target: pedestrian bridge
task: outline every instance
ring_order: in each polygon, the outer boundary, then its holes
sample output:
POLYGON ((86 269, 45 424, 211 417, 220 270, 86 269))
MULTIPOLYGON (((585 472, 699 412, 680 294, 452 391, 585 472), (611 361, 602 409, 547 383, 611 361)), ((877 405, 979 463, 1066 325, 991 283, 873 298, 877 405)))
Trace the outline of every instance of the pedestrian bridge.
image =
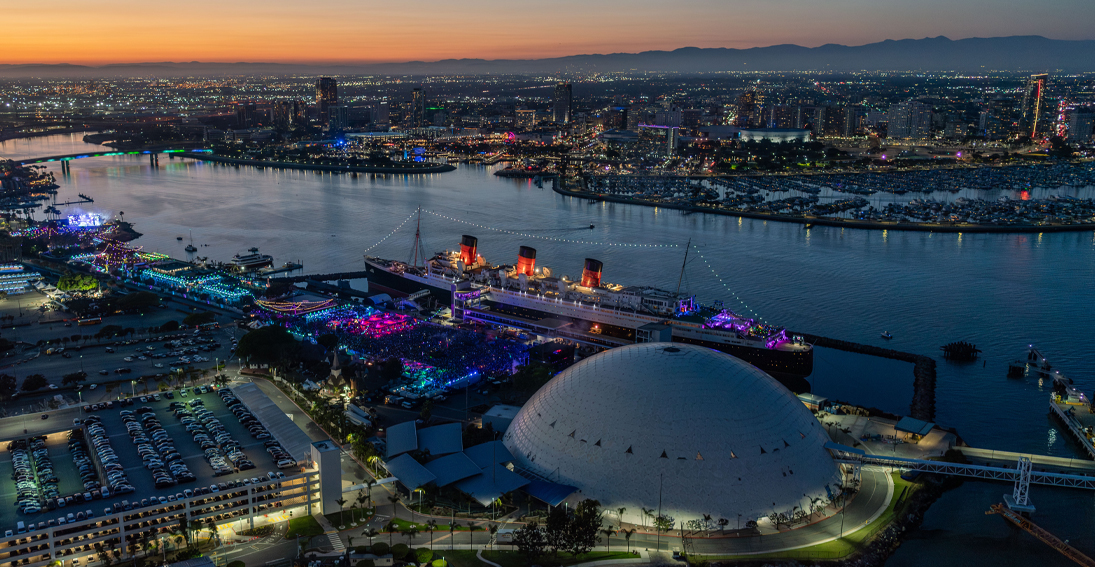
POLYGON ((1004 494, 1004 500, 1009 508, 1018 512, 1034 512, 1034 507, 1029 498, 1029 484, 1034 484, 1083 489, 1095 489, 1095 474, 1053 472, 1033 470, 1032 458, 1026 456, 1020 457, 1015 468, 944 462, 873 454, 869 454, 862 450, 833 442, 829 442, 825 445, 838 463, 854 465, 857 472, 862 465, 870 465, 895 468, 924 473, 931 473, 987 480, 995 480, 1015 483, 1012 494, 1004 494))
POLYGON ((213 151, 209 149, 177 148, 166 148, 164 149, 156 149, 125 151, 110 151, 70 154, 31 158, 16 160, 20 165, 27 165, 40 163, 57 162, 65 162, 77 159, 96 157, 118 156, 131 155, 153 155, 162 153, 169 154, 187 152, 194 152, 209 153, 213 151))

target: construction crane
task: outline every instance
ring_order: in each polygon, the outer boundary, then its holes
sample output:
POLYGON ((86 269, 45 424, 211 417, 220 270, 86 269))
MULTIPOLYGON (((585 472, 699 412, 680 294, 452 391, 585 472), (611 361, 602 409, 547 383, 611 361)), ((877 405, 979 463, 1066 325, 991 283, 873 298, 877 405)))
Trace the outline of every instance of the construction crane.
POLYGON ((992 505, 990 510, 985 514, 999 514, 1009 521, 1059 552, 1078 564, 1087 567, 1095 567, 1095 561, 1090 558, 1055 536, 1009 508, 1003 503, 992 505))

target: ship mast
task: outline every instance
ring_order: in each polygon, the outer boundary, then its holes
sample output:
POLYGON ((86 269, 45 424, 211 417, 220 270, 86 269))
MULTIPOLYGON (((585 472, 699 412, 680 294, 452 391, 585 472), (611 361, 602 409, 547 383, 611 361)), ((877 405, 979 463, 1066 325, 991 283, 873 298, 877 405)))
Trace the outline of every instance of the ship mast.
POLYGON ((686 246, 686 252, 684 257, 676 291, 676 295, 679 295, 680 288, 682 283, 685 269, 687 263, 688 255, 690 248, 690 238, 686 246))
POLYGON ((418 217, 417 221, 415 237, 414 246, 414 261, 413 266, 417 268, 418 251, 420 244, 420 232, 421 210, 421 206, 418 209, 418 217))

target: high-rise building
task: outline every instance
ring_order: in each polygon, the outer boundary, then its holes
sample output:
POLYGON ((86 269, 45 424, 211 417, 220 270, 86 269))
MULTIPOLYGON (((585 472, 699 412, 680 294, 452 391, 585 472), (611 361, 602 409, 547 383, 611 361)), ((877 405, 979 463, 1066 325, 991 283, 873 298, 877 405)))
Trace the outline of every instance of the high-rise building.
POLYGON ((388 100, 385 98, 376 102, 373 107, 372 120, 373 124, 378 124, 387 125, 390 120, 390 108, 388 100))
POLYGON ((564 124, 570 122, 572 111, 572 85, 569 83, 559 83, 554 87, 553 100, 553 121, 557 123, 564 124))
POLYGON ((348 108, 342 105, 332 105, 328 107, 328 131, 332 133, 342 133, 349 125, 348 108))
POLYGON ((293 102, 289 101, 275 101, 272 106, 272 121, 275 129, 284 131, 289 129, 292 122, 293 110, 293 102))
POLYGON ((786 105, 774 105, 770 107, 769 117, 765 126, 769 128, 788 129, 797 127, 797 107, 786 105))
POLYGON ((516 126, 519 128, 532 128, 536 122, 536 111, 533 109, 516 109, 516 126))
POLYGON ((1048 80, 1048 74, 1037 74, 1030 77, 1026 86, 1022 103, 1020 119, 1020 135, 1035 137, 1048 131, 1049 122, 1046 115, 1044 102, 1045 90, 1048 80))
POLYGON ((236 125, 240 128, 251 128, 255 126, 256 114, 256 103, 241 103, 236 105, 236 125))
POLYGON ((909 101, 891 106, 888 115, 888 127, 887 134, 889 138, 906 139, 923 139, 929 137, 931 131, 932 111, 931 106, 915 101, 909 101))
POLYGON ((326 77, 320 77, 316 83, 316 102, 319 113, 319 117, 321 125, 328 126, 328 107, 338 104, 338 96, 337 83, 334 78, 326 77))
POLYGON ((295 127, 301 127, 306 126, 307 122, 308 107, 305 101, 301 100, 295 100, 292 104, 293 106, 291 120, 291 125, 295 127))
POLYGON ((1012 136, 1015 131, 1015 105, 1013 100, 1004 98, 988 100, 979 116, 978 129, 978 135, 989 141, 1003 140, 1012 136))
POLYGON ((752 122, 757 109, 757 93, 754 91, 748 91, 739 96, 737 103, 736 114, 733 125, 744 128, 752 127, 756 125, 752 122))
POLYGON ((1067 122, 1068 129, 1067 136, 1067 141, 1075 143, 1087 143, 1095 140, 1095 108, 1077 108, 1070 111, 1068 115, 1067 122))
POLYGON ((664 109, 656 111, 653 124, 659 126, 663 126, 675 128, 679 128, 682 124, 683 113, 680 109, 675 107, 670 109, 664 109))
POLYGON ((411 113, 410 120, 413 128, 422 128, 427 126, 425 115, 425 98, 424 94, 420 88, 414 88, 412 92, 411 105, 411 113))
POLYGON ((823 106, 815 108, 814 131, 814 136, 835 137, 848 135, 846 124, 846 111, 845 107, 835 106, 823 106))

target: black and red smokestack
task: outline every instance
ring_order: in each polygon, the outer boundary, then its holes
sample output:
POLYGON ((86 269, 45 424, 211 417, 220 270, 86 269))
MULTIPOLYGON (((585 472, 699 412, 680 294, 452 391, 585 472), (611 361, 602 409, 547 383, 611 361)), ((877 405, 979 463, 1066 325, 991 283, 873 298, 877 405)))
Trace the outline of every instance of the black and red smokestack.
POLYGON ((534 274, 536 260, 536 250, 533 248, 525 246, 521 246, 519 249, 519 255, 517 267, 517 274, 524 274, 527 276, 533 276, 534 274))
POLYGON ((586 258, 581 283, 582 286, 594 288, 600 286, 603 267, 602 262, 594 259, 590 259, 586 258))
POLYGON ((477 238, 473 236, 463 235, 461 240, 460 249, 460 259, 465 265, 469 266, 475 263, 477 256, 477 238))

